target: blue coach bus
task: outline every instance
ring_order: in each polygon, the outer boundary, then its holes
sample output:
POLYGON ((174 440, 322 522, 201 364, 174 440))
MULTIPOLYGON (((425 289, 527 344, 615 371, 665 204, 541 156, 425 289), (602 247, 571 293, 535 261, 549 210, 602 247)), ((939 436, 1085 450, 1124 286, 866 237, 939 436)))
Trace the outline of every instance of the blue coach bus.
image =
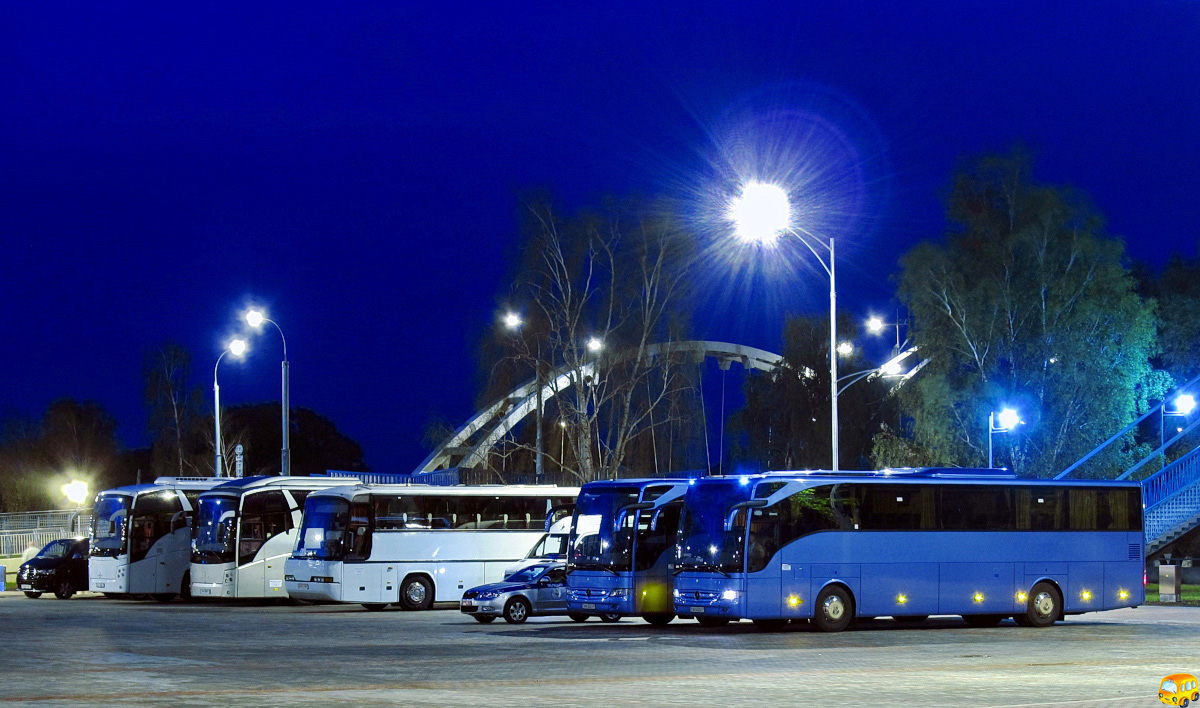
POLYGON ((763 629, 779 629, 789 620, 809 620, 821 631, 841 631, 858 618, 885 616, 917 622, 933 614, 961 615, 972 626, 992 626, 1009 617, 1024 626, 1045 627, 1069 614, 1139 605, 1144 599, 1141 489, 1137 483, 1025 480, 1003 470, 922 468, 865 472, 772 472, 746 477, 714 477, 698 480, 687 490, 677 552, 674 597, 676 614, 696 616, 703 624, 714 625, 748 617, 763 629))
POLYGON ((688 483, 687 479, 625 479, 587 483, 581 489, 576 505, 568 548, 568 609, 576 613, 600 615, 602 619, 641 616, 653 625, 666 625, 675 617, 672 593, 672 572, 680 513, 688 483))

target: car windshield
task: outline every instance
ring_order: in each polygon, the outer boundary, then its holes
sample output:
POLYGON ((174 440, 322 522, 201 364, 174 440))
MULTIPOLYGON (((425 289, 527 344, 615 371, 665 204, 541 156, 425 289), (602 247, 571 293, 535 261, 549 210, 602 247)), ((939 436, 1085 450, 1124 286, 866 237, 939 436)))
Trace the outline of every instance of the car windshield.
POLYGON ((350 505, 347 500, 335 497, 323 496, 309 496, 306 501, 301 530, 293 557, 323 560, 342 560, 345 554, 345 537, 350 515, 350 505))
POLYGON ((688 488, 680 525, 681 533, 678 542, 678 565, 679 569, 730 573, 743 571, 743 553, 745 534, 745 512, 733 513, 733 504, 751 499, 749 486, 734 480, 702 480, 688 488))
POLYGON ((596 568, 617 571, 631 569, 631 553, 633 537, 633 512, 625 513, 623 508, 638 501, 638 491, 635 487, 581 493, 578 498, 569 549, 569 561, 572 567, 580 569, 596 568))
POLYGON ((1177 684, 1175 682, 1168 680, 1164 680, 1161 686, 1160 690, 1168 692, 1173 693, 1177 692, 1178 688, 1177 684))
POLYGON ((102 495, 97 499, 93 513, 91 554, 97 556, 116 556, 126 551, 127 523, 131 498, 124 495, 102 495))
POLYGON ((46 558, 50 559, 57 558, 61 558, 69 555, 71 549, 75 542, 73 539, 59 539, 49 543, 37 554, 36 558, 46 558))
POLYGON ((544 534, 540 540, 535 544, 526 557, 530 559, 541 558, 560 558, 565 557, 567 548, 568 536, 565 534, 544 534))
POLYGON ((533 582, 548 570, 549 566, 538 565, 528 566, 513 573, 506 577, 505 580, 511 582, 533 582))
POLYGON ((192 563, 232 563, 234 559, 238 497, 223 495, 204 495, 200 497, 198 514, 193 545, 192 563))

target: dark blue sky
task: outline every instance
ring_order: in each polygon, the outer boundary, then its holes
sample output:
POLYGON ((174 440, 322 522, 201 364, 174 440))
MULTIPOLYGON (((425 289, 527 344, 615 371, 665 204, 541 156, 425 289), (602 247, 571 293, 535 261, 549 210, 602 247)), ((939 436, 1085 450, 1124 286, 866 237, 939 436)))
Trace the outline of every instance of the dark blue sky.
MULTIPOLYGON (((1038 155, 1038 177, 1086 190, 1136 257, 1160 265, 1173 250, 1192 257, 1200 230, 1200 3, 1176 2, 1076 2, 774 3, 772 10, 728 2, 524 3, 497 9, 449 3, 260 4, 207 6, 24 3, 7 6, 0 30, 0 313, 0 411, 37 416, 56 397, 94 399, 117 415, 126 445, 146 445, 141 369, 144 350, 169 339, 193 352, 196 383, 211 386, 211 367, 244 302, 263 303, 289 336, 293 405, 314 408, 363 445, 374 470, 407 472, 423 459, 422 428, 436 414, 457 425, 473 411, 476 342, 492 319, 517 241, 518 197, 545 188, 572 206, 609 194, 663 194, 693 205, 702 224, 703 199, 753 155, 837 165, 832 195, 848 205, 839 226, 839 292, 848 311, 887 310, 896 258, 906 247, 944 231, 941 196, 960 156, 1005 149, 1020 139, 1038 155)), ((701 336, 776 348, 784 312, 826 307, 824 275, 801 267, 792 282, 748 284, 705 271, 711 316, 699 324, 701 336)), ((222 398, 227 405, 278 397, 278 342, 262 338, 246 363, 221 367, 222 398)))

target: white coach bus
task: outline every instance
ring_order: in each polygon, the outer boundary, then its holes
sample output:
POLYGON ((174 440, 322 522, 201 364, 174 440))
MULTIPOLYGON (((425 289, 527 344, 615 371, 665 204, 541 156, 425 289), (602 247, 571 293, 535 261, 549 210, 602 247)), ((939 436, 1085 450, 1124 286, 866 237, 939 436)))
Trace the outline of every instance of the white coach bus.
POLYGON ((427 609, 435 602, 457 602, 467 588, 501 580, 505 569, 524 557, 545 534, 548 514, 557 506, 575 503, 578 487, 532 486, 495 486, 355 485, 313 492, 306 501, 302 529, 293 555, 285 563, 285 587, 291 597, 308 600, 359 603, 374 611, 395 603, 412 610, 427 609))
POLYGON ((190 557, 191 523, 201 493, 227 480, 216 478, 160 477, 152 483, 115 488, 98 493, 94 504, 89 563, 89 590, 110 595, 146 594, 162 602, 168 602, 178 594, 187 596, 190 582, 188 577, 190 557))
POLYGON ((229 481, 201 494, 192 542, 190 574, 192 596, 200 598, 241 598, 288 597, 284 584, 284 562, 294 549, 306 497, 313 491, 355 483, 358 479, 343 477, 274 476, 256 476, 229 481))

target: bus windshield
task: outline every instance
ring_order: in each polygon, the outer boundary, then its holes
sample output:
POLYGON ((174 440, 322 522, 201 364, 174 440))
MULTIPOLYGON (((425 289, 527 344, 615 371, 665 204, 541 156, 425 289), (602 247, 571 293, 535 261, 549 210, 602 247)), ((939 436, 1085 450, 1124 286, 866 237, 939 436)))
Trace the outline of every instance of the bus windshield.
POLYGON ((569 562, 572 568, 609 570, 614 572, 631 570, 634 511, 623 511, 624 507, 638 502, 638 491, 635 487, 580 494, 576 503, 576 516, 569 547, 569 562))
POLYGON ((743 552, 745 536, 745 510, 733 514, 732 505, 751 499, 750 487, 735 481, 721 480, 696 484, 688 489, 680 524, 679 548, 677 566, 681 570, 713 571, 727 574, 743 571, 743 552))
POLYGON ((129 496, 120 495, 102 496, 95 503, 92 531, 91 555, 116 557, 126 551, 127 531, 127 522, 131 500, 129 496))
POLYGON ((344 542, 350 515, 350 503, 344 499, 333 497, 309 496, 306 501, 301 530, 293 557, 320 560, 342 560, 345 554, 344 542))
POLYGON ((192 554, 192 562, 201 564, 210 563, 232 563, 235 559, 236 525, 238 498, 234 496, 216 495, 206 495, 199 498, 199 508, 192 554))

